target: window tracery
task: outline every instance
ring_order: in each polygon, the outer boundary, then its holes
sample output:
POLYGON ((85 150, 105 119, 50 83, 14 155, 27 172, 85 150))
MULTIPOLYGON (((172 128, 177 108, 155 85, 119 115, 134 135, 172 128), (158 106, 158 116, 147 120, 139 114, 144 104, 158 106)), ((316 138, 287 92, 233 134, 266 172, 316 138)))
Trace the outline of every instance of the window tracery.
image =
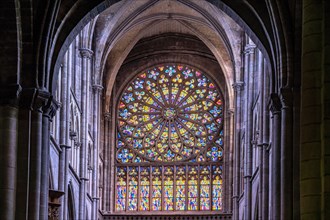
POLYGON ((128 211, 201 211, 222 210, 222 189, 223 131, 223 106, 221 93, 214 82, 205 74, 200 71, 185 65, 160 65, 145 71, 137 75, 128 85, 121 95, 118 104, 117 128, 116 163, 115 211, 119 212, 128 211))

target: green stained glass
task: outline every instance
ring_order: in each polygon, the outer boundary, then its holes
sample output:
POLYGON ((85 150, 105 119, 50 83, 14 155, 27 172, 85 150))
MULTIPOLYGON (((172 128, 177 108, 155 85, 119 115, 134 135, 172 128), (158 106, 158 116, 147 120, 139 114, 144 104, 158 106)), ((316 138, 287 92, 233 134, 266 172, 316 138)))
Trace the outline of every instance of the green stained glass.
POLYGON ((185 65, 170 65, 157 66, 138 73, 123 90, 118 101, 117 115, 116 156, 115 210, 119 212, 154 211, 222 211, 223 202, 222 168, 223 155, 225 147, 223 128, 223 99, 220 91, 213 80, 201 71, 185 65))
MULTIPOLYGON (((192 150, 196 148, 200 149, 199 154, 206 154, 207 148, 204 148, 205 145, 211 145, 216 139, 217 134, 222 130, 222 99, 221 94, 213 81, 208 76, 197 70, 183 65, 166 65, 152 68, 141 73, 136 76, 121 95, 118 107, 118 128, 121 135, 120 143, 125 143, 125 147, 131 149, 133 154, 139 154, 141 158, 152 161, 162 161, 166 162, 179 161, 184 161, 199 157, 192 150), (204 138, 207 142, 202 146, 196 137, 204 138), (155 152, 151 154, 148 150, 151 146, 155 146, 155 152), (141 144, 135 145, 137 139, 143 140, 141 144), (128 139, 134 140, 129 143, 128 139)), ((123 153, 118 152, 119 156, 117 158, 119 163, 129 163, 131 158, 123 153)), ((220 157, 212 157, 212 161, 219 160, 220 157)))

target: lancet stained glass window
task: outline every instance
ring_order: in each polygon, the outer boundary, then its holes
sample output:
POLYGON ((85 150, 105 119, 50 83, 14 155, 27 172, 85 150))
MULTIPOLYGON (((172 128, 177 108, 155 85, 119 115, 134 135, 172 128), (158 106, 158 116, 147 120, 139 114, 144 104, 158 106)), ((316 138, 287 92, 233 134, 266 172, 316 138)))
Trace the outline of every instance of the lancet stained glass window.
POLYGON ((131 81, 120 96, 118 107, 117 127, 115 208, 116 212, 148 211, 222 211, 223 197, 222 171, 223 149, 223 106, 221 93, 210 77, 200 71, 185 65, 175 65, 171 64, 155 67, 140 73, 131 81))

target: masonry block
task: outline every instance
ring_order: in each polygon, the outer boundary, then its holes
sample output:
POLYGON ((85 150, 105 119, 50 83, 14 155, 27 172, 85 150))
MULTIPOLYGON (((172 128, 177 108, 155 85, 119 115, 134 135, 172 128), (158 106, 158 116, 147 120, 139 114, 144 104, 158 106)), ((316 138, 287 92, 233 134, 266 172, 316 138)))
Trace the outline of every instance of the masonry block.
MULTIPOLYGON (((310 181, 314 181, 316 179, 314 178, 319 178, 321 174, 320 167, 321 163, 320 158, 318 159, 313 159, 309 160, 301 161, 300 169, 301 171, 301 175, 300 177, 302 181, 308 180, 311 179, 310 181)), ((304 183, 300 186, 303 188, 304 183)), ((302 192, 305 193, 306 193, 306 191, 302 192)), ((306 186, 306 183, 305 184, 306 186)))
MULTIPOLYGON (((301 141, 302 143, 306 143, 319 142, 321 139, 321 127, 319 123, 314 124, 302 125, 301 130, 301 141)), ((307 115, 306 117, 308 117, 307 115)))
POLYGON ((303 161, 313 159, 319 159, 321 154, 321 142, 314 142, 310 143, 306 143, 302 144, 302 146, 300 152, 300 157, 301 161, 303 161))

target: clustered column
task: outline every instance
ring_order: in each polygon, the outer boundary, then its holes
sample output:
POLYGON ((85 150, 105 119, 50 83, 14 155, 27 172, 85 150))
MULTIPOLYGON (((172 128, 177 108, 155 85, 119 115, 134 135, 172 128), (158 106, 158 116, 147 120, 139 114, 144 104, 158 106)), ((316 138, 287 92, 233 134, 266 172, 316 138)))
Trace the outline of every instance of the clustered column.
POLYGON ((254 60, 255 56, 254 55, 256 46, 253 44, 246 44, 244 52, 244 61, 245 65, 244 80, 246 83, 245 95, 246 93, 245 102, 245 142, 245 146, 246 152, 245 156, 244 187, 244 201, 245 199, 244 215, 247 220, 251 219, 251 212, 252 208, 251 201, 251 188, 252 166, 252 148, 251 144, 252 138, 252 112, 253 90, 253 81, 250 79, 253 77, 254 65, 254 60))
POLYGON ((234 168, 233 173, 234 171, 233 180, 233 219, 239 219, 239 198, 240 188, 239 190, 240 182, 239 184, 240 178, 240 149, 241 143, 240 139, 241 131, 240 133, 241 127, 241 94, 244 87, 244 83, 240 81, 237 81, 233 86, 235 93, 235 113, 234 119, 235 117, 234 126, 235 133, 234 150, 234 168))
POLYGON ((93 209, 92 207, 93 212, 92 215, 93 219, 97 219, 98 213, 98 205, 99 201, 98 192, 98 166, 100 135, 100 116, 101 112, 100 107, 101 107, 100 102, 100 97, 102 93, 103 87, 100 85, 95 84, 93 87, 94 96, 93 101, 94 101, 93 106, 93 114, 94 144, 94 156, 93 160, 94 162, 93 167, 94 165, 93 174, 93 180, 89 180, 94 182, 93 183, 93 190, 92 194, 93 198, 93 209))
POLYGON ((279 98, 277 94, 271 94, 270 105, 270 109, 272 113, 272 155, 273 155, 272 162, 273 160, 272 169, 272 184, 271 182, 272 196, 273 200, 271 204, 272 204, 272 219, 280 219, 281 207, 280 195, 281 191, 280 179, 281 169, 281 103, 279 98))
POLYGON ((81 61, 81 72, 82 78, 81 95, 82 117, 81 124, 82 144, 80 154, 80 165, 79 174, 81 182, 81 185, 79 193, 79 218, 82 219, 85 217, 85 211, 86 181, 89 181, 86 177, 86 165, 88 141, 87 139, 88 135, 88 115, 87 115, 89 103, 88 94, 88 88, 90 76, 91 60, 93 53, 90 49, 84 48, 80 49, 81 61))

